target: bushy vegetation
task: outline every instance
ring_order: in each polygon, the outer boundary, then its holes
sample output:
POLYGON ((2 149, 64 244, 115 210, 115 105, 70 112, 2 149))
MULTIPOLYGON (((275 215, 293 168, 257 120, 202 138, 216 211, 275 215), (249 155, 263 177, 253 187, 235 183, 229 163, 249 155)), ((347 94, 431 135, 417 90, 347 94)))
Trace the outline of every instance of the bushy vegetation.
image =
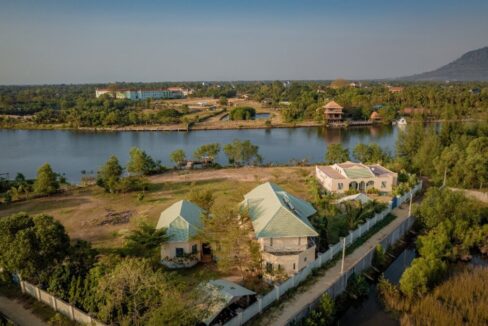
MULTIPOLYGON (((405 271, 401 277, 399 287, 383 279, 379 284, 379 291, 388 308, 406 315, 408 320, 419 308, 418 304, 420 299, 435 293, 437 285, 444 280, 448 273, 448 264, 459 259, 469 259, 471 251, 476 249, 484 253, 488 253, 488 210, 479 203, 474 200, 466 198, 462 193, 444 189, 430 188, 427 192, 417 211, 420 223, 424 226, 424 233, 417 238, 417 247, 419 255, 405 271)), ((469 307, 459 307, 464 310, 469 307)))
POLYGON ((401 322, 406 325, 468 325, 479 326, 488 324, 488 268, 478 267, 479 268, 469 269, 452 277, 437 287, 430 293, 413 303, 409 313, 403 316, 401 322))
POLYGON ((25 214, 18 214, 0 219, 0 264, 7 272, 19 274, 22 278, 43 288, 54 295, 86 311, 107 324, 144 325, 157 325, 170 324, 177 320, 180 325, 192 325, 201 319, 206 309, 205 304, 189 306, 199 298, 198 289, 181 289, 181 282, 175 274, 163 271, 154 264, 154 257, 158 255, 157 250, 166 239, 165 230, 155 230, 154 227, 142 224, 127 237, 127 243, 121 255, 103 255, 91 248, 89 243, 82 241, 70 241, 62 225, 51 217, 46 215, 32 216, 25 214))
POLYGON ((420 122, 409 125, 405 132, 400 132, 397 144, 397 164, 411 172, 415 172, 425 176, 429 176, 436 185, 441 185, 446 178, 446 185, 468 188, 482 188, 488 180, 488 128, 486 124, 478 123, 461 124, 445 122, 440 128, 425 128, 423 124, 420 122))
MULTIPOLYGON (((350 87, 342 81, 328 82, 303 81, 284 84, 278 80, 273 82, 187 83, 182 86, 194 89, 193 96, 226 99, 246 94, 250 99, 263 102, 270 106, 279 107, 281 102, 289 102, 282 110, 284 120, 290 122, 315 119, 320 121, 324 118, 320 108, 326 101, 333 99, 345 107, 345 115, 346 119, 367 120, 373 111, 378 111, 384 122, 388 123, 400 116, 402 108, 413 107, 428 109, 421 115, 436 119, 461 119, 483 115, 482 109, 488 107, 488 87, 486 83, 421 83, 403 84, 403 92, 392 94, 383 83, 364 82, 361 88, 350 87), (469 91, 475 87, 481 91, 475 94, 469 91)), ((0 114, 23 116, 34 115, 32 121, 37 124, 64 124, 74 128, 81 127, 100 127, 182 122, 184 111, 167 108, 152 113, 143 111, 154 106, 151 100, 133 101, 105 98, 94 98, 95 89, 106 85, 46 85, 44 86, 0 86, 0 114)), ((168 83, 120 83, 109 87, 122 88, 158 88, 172 86, 168 83)), ((4 124, 15 124, 17 120, 6 116, 0 122, 4 124)))
POLYGON ((229 114, 229 119, 232 120, 250 120, 254 119, 256 115, 256 111, 254 108, 250 107, 236 107, 231 110, 229 114))

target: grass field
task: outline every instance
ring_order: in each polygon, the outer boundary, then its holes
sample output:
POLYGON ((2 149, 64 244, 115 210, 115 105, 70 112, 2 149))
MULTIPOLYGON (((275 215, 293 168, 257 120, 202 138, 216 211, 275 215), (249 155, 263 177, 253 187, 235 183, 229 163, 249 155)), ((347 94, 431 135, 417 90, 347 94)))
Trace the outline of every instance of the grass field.
POLYGON ((224 203, 233 203, 237 204, 243 199, 243 195, 259 184, 266 181, 273 181, 292 193, 306 199, 309 197, 306 179, 313 171, 313 167, 287 167, 251 168, 208 170, 178 171, 171 172, 149 178, 150 186, 142 201, 137 201, 137 193, 117 194, 105 193, 101 188, 94 186, 74 189, 58 195, 13 203, 6 207, 0 209, 0 218, 19 212, 26 212, 30 214, 48 214, 59 220, 65 227, 72 239, 84 239, 92 242, 95 247, 116 247, 122 244, 125 235, 143 219, 155 225, 162 210, 179 200, 186 198, 191 188, 204 189, 210 189, 216 197, 216 205, 224 203), (128 223, 113 225, 100 225, 108 212, 125 212, 130 210, 131 216, 128 223))

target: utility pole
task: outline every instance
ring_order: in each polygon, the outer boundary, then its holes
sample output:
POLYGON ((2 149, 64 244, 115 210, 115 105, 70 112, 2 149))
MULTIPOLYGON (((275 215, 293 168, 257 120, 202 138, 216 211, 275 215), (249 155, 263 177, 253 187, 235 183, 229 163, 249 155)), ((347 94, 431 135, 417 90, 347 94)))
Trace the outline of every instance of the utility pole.
POLYGON ((343 246, 342 257, 341 270, 341 274, 343 274, 344 270, 345 255, 346 251, 346 237, 344 237, 342 238, 343 246))
POLYGON ((412 201, 413 195, 411 190, 410 195, 409 211, 408 216, 411 216, 412 210, 412 201))

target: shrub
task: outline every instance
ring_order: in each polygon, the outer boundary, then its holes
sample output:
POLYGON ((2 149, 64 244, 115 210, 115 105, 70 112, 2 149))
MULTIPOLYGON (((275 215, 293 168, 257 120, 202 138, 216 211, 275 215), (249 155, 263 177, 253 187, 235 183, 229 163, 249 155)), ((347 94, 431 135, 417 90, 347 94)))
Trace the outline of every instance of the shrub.
POLYGON ((237 107, 233 109, 232 109, 229 114, 229 119, 232 120, 249 120, 254 119, 255 115, 256 115, 256 111, 254 108, 250 107, 237 107))

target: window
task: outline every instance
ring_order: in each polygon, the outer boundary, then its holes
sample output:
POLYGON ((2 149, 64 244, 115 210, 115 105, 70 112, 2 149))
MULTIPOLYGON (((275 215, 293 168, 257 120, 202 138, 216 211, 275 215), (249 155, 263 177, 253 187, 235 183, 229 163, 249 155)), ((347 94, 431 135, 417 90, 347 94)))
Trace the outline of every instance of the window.
POLYGON ((192 246, 192 254, 196 254, 197 252, 197 245, 195 244, 193 245, 192 246))
POLYGON ((273 265, 271 263, 267 262, 266 265, 266 270, 269 274, 270 273, 273 271, 273 265))
POLYGON ((182 257, 184 254, 184 249, 182 248, 176 248, 176 257, 182 257))
POLYGON ((302 244, 301 243, 301 237, 298 237, 298 245, 302 244))
POLYGON ((270 247, 274 246, 273 245, 273 238, 270 238, 270 247))
POLYGON ((304 262, 308 261, 307 260, 307 257, 304 257, 304 262))
POLYGON ((386 181, 382 181, 381 184, 381 188, 386 188, 386 181))
POLYGON ((296 268, 296 264, 294 262, 293 264, 293 270, 297 269, 296 268))
POLYGON ((343 188, 343 183, 338 183, 338 190, 342 190, 343 188))

